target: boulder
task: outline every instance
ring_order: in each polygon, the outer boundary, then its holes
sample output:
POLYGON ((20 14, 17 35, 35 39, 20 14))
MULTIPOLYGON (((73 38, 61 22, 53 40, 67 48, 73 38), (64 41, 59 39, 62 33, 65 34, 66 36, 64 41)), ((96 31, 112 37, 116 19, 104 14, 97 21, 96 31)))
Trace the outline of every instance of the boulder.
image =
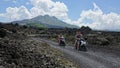
POLYGON ((103 45, 109 45, 110 43, 106 38, 102 37, 97 37, 96 42, 98 43, 96 44, 103 45))

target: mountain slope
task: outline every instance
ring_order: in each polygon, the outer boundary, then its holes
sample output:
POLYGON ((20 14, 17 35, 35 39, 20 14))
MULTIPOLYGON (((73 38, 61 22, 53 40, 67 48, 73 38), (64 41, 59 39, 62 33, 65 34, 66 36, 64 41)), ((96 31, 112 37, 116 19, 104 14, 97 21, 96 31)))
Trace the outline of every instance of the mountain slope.
POLYGON ((32 23, 32 25, 34 21, 35 25, 39 24, 37 25, 41 24, 48 28, 66 28, 64 27, 73 28, 78 28, 78 26, 68 24, 60 20, 55 17, 52 17, 48 15, 44 15, 46 16, 38 16, 34 18, 30 19, 28 19, 20 21, 14 21, 14 23, 18 23, 22 25, 28 25, 28 23, 32 23))
POLYGON ((43 24, 37 23, 31 22, 33 23, 27 23, 26 25, 30 27, 42 28, 46 28, 43 24))

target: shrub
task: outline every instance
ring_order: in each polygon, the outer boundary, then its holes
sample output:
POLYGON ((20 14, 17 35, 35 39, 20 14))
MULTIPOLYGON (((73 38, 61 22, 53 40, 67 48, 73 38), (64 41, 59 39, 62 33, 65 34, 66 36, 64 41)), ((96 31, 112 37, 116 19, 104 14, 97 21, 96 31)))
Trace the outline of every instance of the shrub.
POLYGON ((0 37, 2 38, 6 36, 6 31, 4 29, 0 29, 0 37))
POLYGON ((17 23, 15 23, 15 26, 19 26, 19 24, 17 23))
POLYGON ((22 25, 24 26, 22 27, 26 29, 28 27, 26 25, 22 25))
POLYGON ((10 30, 14 33, 16 33, 18 31, 15 29, 10 30))
POLYGON ((100 45, 109 45, 110 43, 106 38, 98 37, 97 39, 100 45))

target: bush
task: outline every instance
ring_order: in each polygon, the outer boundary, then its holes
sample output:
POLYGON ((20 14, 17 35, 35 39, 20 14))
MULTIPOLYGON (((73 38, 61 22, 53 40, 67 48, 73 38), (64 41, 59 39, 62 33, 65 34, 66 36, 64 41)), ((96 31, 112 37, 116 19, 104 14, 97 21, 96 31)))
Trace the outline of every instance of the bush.
POLYGON ((22 25, 24 26, 22 27, 26 29, 28 27, 26 25, 22 25))
POLYGON ((0 29, 0 37, 2 38, 6 36, 6 31, 4 29, 0 29))
POLYGON ((0 29, 4 27, 3 26, 1 22, 0 25, 0 29))
POLYGON ((97 39, 100 45, 109 45, 111 43, 105 38, 100 38, 98 37, 97 39))
POLYGON ((18 31, 15 29, 10 30, 14 33, 16 33, 18 31))
POLYGON ((17 23, 15 23, 15 26, 19 26, 19 24, 17 23))

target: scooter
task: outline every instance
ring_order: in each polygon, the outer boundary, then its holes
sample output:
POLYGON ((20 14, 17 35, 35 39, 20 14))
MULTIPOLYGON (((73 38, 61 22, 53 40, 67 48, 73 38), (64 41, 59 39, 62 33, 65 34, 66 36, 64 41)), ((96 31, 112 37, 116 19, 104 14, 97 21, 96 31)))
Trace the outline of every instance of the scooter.
POLYGON ((78 49, 80 51, 87 51, 87 46, 86 48, 87 43, 85 39, 82 38, 79 42, 78 49))
POLYGON ((65 41, 65 39, 64 38, 60 38, 60 42, 59 45, 62 46, 66 46, 65 41))

